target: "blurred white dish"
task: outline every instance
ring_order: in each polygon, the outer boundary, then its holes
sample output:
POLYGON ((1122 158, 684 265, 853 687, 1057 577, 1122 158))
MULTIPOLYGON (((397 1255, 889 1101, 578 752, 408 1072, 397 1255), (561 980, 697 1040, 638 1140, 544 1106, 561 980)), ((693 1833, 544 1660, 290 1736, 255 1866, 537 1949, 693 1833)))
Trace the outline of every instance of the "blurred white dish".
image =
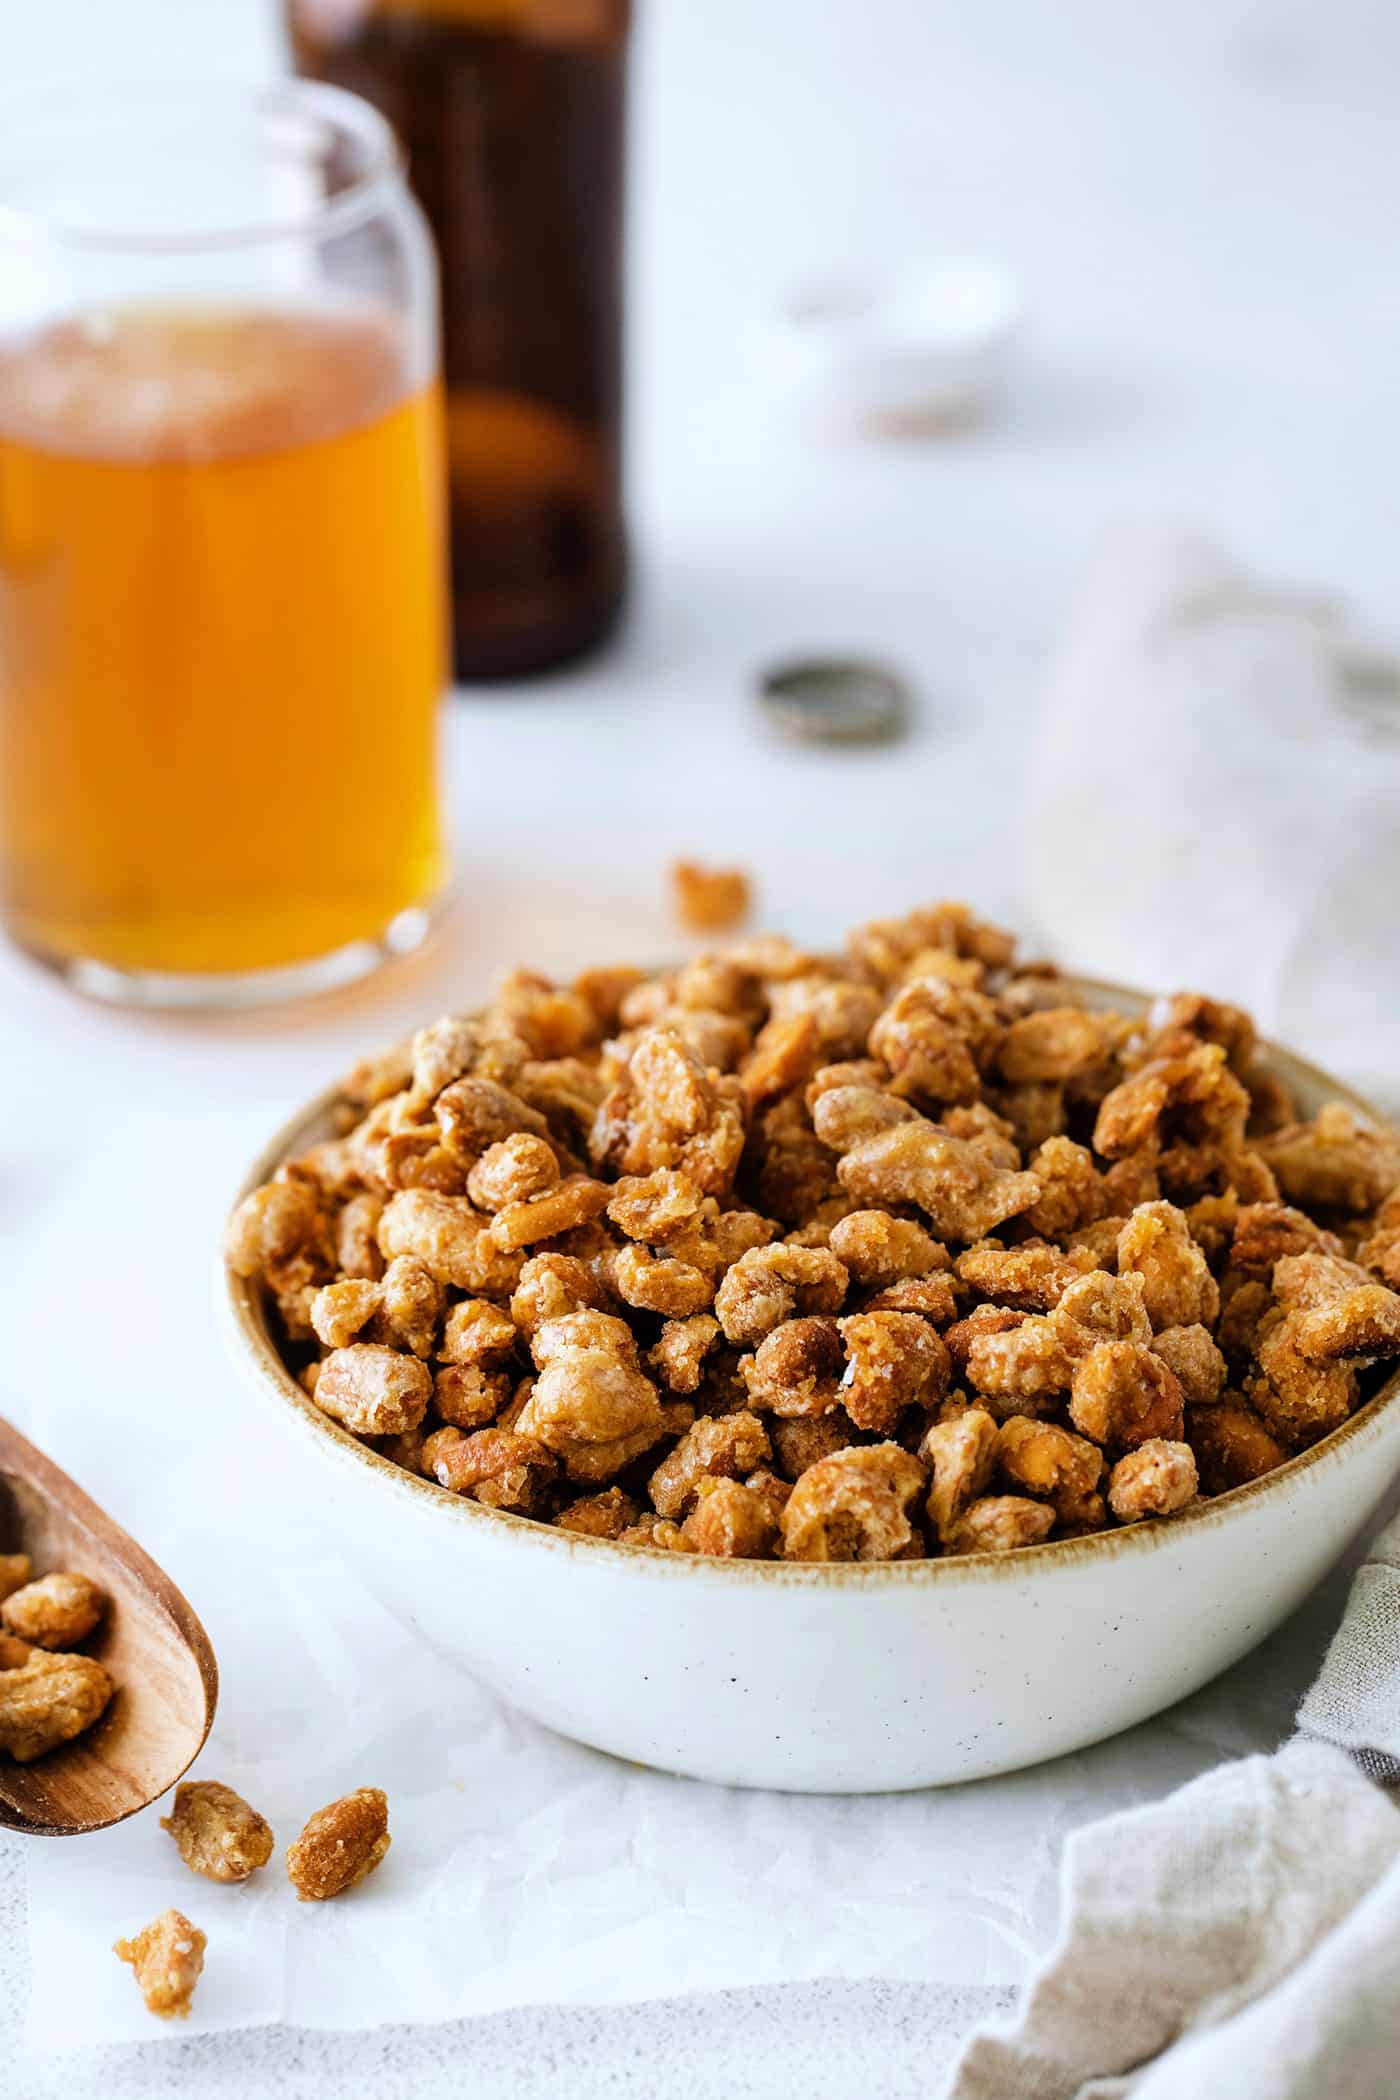
MULTIPOLYGON (((269 1463, 301 1462, 306 1525, 325 1527, 358 1558, 365 1582, 433 1645, 532 1717, 586 1743, 650 1766, 723 1783, 797 1791, 880 1792, 974 1779, 1067 1753, 1138 1723, 1201 1686, 1272 1632, 1326 1572, 1375 1511, 1400 1466, 1400 1372, 1340 1429, 1267 1476, 1173 1518, 1005 1553, 869 1565, 733 1561, 618 1545, 493 1511, 402 1470, 322 1415, 281 1362, 257 1287, 226 1270, 220 1292, 225 1333, 249 1388, 291 1435, 269 1451, 269 1463)), ((296 1116, 253 1164, 241 1196, 329 1131, 340 1094, 332 1089, 296 1116)), ((1285 1052, 1269 1052, 1308 1115, 1329 1098, 1375 1114, 1354 1092, 1285 1052)), ((1132 1012, 1144 1009, 1144 996, 1091 980, 1065 979, 1066 995, 1132 1012)))
POLYGON ((840 277, 799 288, 784 307, 777 342, 777 363, 785 379, 798 390, 802 405, 835 422, 906 428, 962 421, 979 412, 1003 382, 1011 348, 1023 318, 1023 303, 1015 279, 999 265, 970 258, 942 257, 887 283, 840 277))

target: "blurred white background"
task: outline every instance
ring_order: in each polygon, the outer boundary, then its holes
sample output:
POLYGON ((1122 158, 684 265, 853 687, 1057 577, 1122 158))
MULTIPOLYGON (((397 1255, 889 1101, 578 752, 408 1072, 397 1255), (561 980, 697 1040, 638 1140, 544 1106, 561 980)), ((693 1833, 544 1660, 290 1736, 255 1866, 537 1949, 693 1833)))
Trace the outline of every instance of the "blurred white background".
MULTIPOLYGON (((120 1466, 135 1389, 129 1337, 58 1337, 53 1294, 75 1257, 44 1225, 47 1198, 100 1155, 118 1118, 129 1157, 148 1140, 142 1189, 121 1191, 82 1259, 103 1262, 106 1233, 170 1259, 157 1284, 197 1305, 188 1354, 164 1366, 212 1406, 237 1406, 202 1307, 209 1250, 230 1188, 261 1134, 344 1060, 447 1003, 468 1004, 497 966, 663 951, 663 866, 675 851, 741 862, 759 873, 764 920, 824 940, 853 919, 948 891, 1027 923, 1020 802, 1044 663, 1086 554, 1118 519, 1166 513, 1200 520, 1260 568, 1344 591, 1384 625, 1393 594, 1400 305, 1393 264, 1400 14, 1382 0, 1178 0, 1169 10, 1090 0, 639 0, 632 199, 630 466, 639 574, 633 617, 617 649, 562 680, 458 701, 448 722, 448 782, 463 883, 438 946, 369 987, 291 1014, 228 1023, 115 1017, 83 1005, 11 954, 0 955, 5 1260, 0 1273, 18 1420, 42 1422, 46 1395, 87 1378, 95 1397, 86 1450, 120 1466), (996 255, 1022 276, 1032 317, 1005 404, 977 429, 915 444, 816 435, 797 418, 772 365, 773 328, 787 293, 834 270, 895 271, 946 250, 996 255), (922 701, 914 739, 888 752, 790 751, 754 723, 751 678, 773 655, 835 646, 874 651, 906 667, 922 701), (191 1168, 179 1132, 217 1111, 221 1152, 191 1168)), ((903 2095, 927 2088, 939 1993, 852 1986, 625 2013, 512 2016, 476 2027, 324 2039, 271 2032, 79 2059, 0 2059, 0 2096, 278 2093, 292 2100, 457 2091, 467 2061, 475 2094, 655 2094, 903 2095)), ((19 97, 70 79, 259 73, 277 61, 272 17, 260 0, 6 0, 1 84, 19 97)), ((25 1968, 16 1847, 1 1847, 0 2032, 13 2033, 25 1968)), ((133 1485, 111 1499, 161 1553, 159 1498, 133 1485)))

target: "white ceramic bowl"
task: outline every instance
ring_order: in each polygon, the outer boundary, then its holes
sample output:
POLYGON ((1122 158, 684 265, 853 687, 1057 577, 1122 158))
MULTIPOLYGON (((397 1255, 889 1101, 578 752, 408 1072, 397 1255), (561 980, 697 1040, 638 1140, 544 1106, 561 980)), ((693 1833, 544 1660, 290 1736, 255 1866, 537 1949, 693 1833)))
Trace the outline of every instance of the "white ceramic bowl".
MULTIPOLYGON (((973 1779, 1066 1753, 1137 1723, 1196 1689, 1260 1642, 1298 1605, 1375 1511, 1400 1465, 1400 1372, 1335 1433, 1267 1476, 1171 1519, 1006 1553, 896 1564, 828 1565, 726 1561, 595 1541, 488 1509, 397 1468, 320 1413, 278 1359, 258 1289, 227 1272, 221 1293, 226 1335, 251 1389, 288 1434, 278 1453, 308 1469, 307 1501, 388 1605, 524 1712, 574 1738, 644 1764, 718 1782, 798 1791, 877 1792, 973 1779)), ((328 1131, 334 1090, 297 1115, 251 1168, 245 1192, 328 1131)), ((1308 1111, 1333 1098, 1375 1115, 1351 1090, 1281 1051, 1269 1053, 1308 1111)), ((1138 1011, 1142 996, 1075 979, 1066 988, 1096 1004, 1138 1011)))

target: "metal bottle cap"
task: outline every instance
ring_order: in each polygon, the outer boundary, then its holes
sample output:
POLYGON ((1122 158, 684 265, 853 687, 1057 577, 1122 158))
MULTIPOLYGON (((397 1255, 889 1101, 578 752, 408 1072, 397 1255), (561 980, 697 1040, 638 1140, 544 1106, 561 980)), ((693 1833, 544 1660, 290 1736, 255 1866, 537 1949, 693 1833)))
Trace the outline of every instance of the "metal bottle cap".
POLYGON ((878 662, 853 658, 816 658, 788 661, 762 673, 758 699, 772 725, 785 735, 806 742, 845 743, 890 741, 905 733, 912 698, 907 683, 899 674, 878 662))

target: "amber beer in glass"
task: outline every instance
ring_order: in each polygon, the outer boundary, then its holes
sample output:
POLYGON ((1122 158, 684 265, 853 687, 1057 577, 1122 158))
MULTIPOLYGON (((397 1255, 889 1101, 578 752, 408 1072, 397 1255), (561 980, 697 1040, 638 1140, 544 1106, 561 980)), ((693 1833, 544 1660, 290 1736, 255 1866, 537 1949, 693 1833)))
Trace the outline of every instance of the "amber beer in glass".
POLYGON ((463 679, 511 676, 548 670, 585 652, 608 634, 622 603, 626 573, 621 456, 624 124, 630 0, 284 0, 299 70, 353 90, 381 107, 406 144, 411 181, 432 227, 441 260, 456 667, 463 679))
POLYGON ((0 699, 0 898, 8 931, 24 947, 96 993, 159 1003, 235 1003, 346 978, 421 937, 444 874, 435 779, 435 718, 445 676, 445 573, 434 276, 430 246, 383 120, 348 95, 292 84, 204 98, 124 98, 81 140, 60 113, 0 148, 0 699))

